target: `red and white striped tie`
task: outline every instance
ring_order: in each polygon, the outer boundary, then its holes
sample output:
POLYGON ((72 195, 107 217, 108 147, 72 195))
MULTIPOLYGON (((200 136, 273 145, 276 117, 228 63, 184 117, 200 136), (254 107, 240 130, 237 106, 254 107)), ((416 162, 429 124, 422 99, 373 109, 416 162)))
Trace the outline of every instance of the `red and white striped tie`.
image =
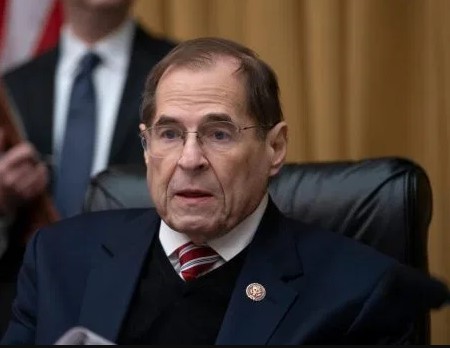
POLYGON ((192 243, 193 242, 189 242, 179 247, 176 251, 179 258, 181 268, 180 273, 182 277, 185 281, 189 281, 196 278, 200 275, 204 273, 212 267, 214 263, 220 259, 220 255, 217 254, 213 249, 208 246, 198 246, 192 243))

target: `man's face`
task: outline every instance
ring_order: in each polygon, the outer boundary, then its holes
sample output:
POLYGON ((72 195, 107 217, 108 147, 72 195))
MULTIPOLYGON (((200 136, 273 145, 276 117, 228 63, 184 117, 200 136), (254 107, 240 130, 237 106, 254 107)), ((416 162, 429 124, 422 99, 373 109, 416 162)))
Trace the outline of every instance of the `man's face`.
MULTIPOLYGON (((280 166, 280 155, 284 160, 285 150, 285 142, 278 151, 274 151, 273 146, 274 135, 270 133, 265 140, 257 136, 257 129, 249 129, 242 132, 238 142, 228 152, 211 152, 201 147, 194 134, 187 134, 186 142, 179 155, 156 158, 145 152, 148 185, 158 212, 164 221, 175 230, 186 234, 195 242, 200 243, 224 234, 240 222, 256 208, 265 193, 269 176, 275 174, 280 166)), ((164 121, 179 123, 186 131, 196 131, 198 127, 218 117, 228 119, 240 127, 257 124, 247 113, 245 96, 244 81, 236 71, 237 65, 235 60, 224 58, 205 70, 191 70, 187 68, 173 68, 168 70, 161 79, 156 94, 156 112, 152 124, 164 121)), ((278 137, 285 136, 285 124, 277 128, 278 137)))

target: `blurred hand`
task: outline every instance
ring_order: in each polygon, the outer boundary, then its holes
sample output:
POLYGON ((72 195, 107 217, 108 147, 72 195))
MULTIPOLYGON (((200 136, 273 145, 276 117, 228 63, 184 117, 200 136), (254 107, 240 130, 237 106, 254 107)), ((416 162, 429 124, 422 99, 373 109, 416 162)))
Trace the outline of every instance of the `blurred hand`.
POLYGON ((39 160, 39 156, 32 144, 25 142, 17 145, 5 151, 5 137, 4 130, 0 128, 0 214, 8 214, 12 213, 19 207, 29 202, 45 191, 49 178, 47 169, 45 164, 39 160))

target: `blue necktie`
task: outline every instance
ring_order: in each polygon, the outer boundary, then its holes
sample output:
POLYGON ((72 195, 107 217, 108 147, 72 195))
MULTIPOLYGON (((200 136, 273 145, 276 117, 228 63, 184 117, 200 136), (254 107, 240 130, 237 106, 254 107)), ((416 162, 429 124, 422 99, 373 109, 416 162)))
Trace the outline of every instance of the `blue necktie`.
POLYGON ((82 206, 86 190, 89 183, 93 160, 95 139, 96 119, 96 111, 95 90, 92 77, 92 72, 101 60, 95 53, 87 53, 80 61, 76 77, 73 83, 68 111, 63 146, 55 180, 55 203, 60 213, 61 217, 68 217, 80 213, 82 206))

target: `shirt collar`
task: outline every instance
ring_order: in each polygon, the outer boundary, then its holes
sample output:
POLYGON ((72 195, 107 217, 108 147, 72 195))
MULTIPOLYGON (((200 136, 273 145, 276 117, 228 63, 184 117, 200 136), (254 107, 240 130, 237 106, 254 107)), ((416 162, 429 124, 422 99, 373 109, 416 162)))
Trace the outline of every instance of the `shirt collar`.
POLYGON ((119 28, 91 46, 88 45, 73 34, 69 26, 64 25, 61 34, 61 55, 60 59, 62 63, 61 67, 63 74, 75 74, 79 62, 82 56, 90 50, 96 53, 102 58, 102 65, 113 70, 119 70, 123 69, 128 65, 129 55, 132 45, 133 38, 135 30, 135 24, 131 19, 127 19, 119 28))
MULTIPOLYGON (((252 240, 264 213, 268 203, 268 194, 266 193, 259 205, 252 214, 251 214, 226 234, 207 243, 213 249, 226 261, 230 260, 245 248, 252 240)), ((171 228, 162 220, 160 225, 159 236, 162 246, 165 251, 166 255, 170 257, 178 247, 190 241, 190 239, 185 234, 177 232, 171 228)))

